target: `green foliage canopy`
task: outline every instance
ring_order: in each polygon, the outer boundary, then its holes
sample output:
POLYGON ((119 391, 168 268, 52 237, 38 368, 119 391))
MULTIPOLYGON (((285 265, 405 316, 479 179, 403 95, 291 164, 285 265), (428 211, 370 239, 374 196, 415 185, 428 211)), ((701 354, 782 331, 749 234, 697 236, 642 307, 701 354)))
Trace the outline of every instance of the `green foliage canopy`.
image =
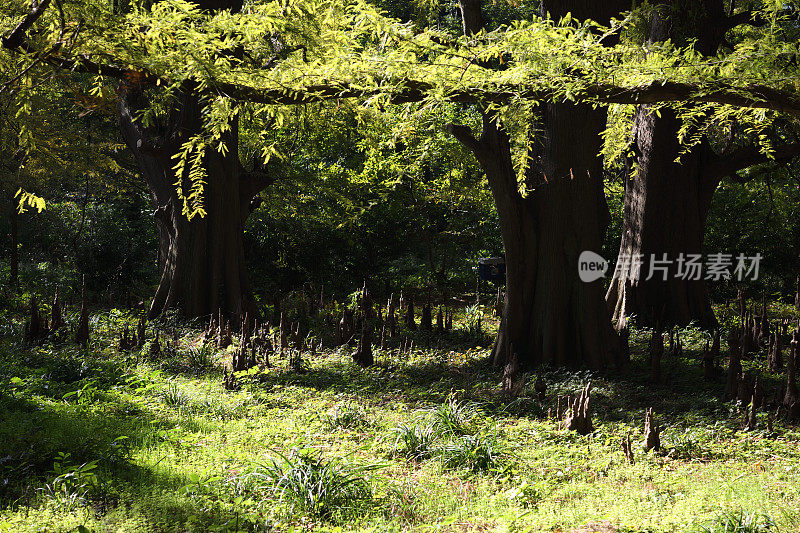
MULTIPOLYGON (((175 91, 194 90, 205 97, 204 132, 188 140, 176 158, 176 170, 189 172, 193 186, 182 194, 185 214, 202 213, 202 154, 209 149, 224 151, 223 135, 247 106, 269 117, 269 123, 281 127, 290 106, 326 99, 357 98, 364 108, 383 110, 389 104, 419 103, 415 109, 429 111, 450 102, 479 103, 492 109, 505 124, 514 126, 514 118, 542 101, 583 101, 602 105, 647 103, 679 107, 687 125, 685 141, 690 144, 714 124, 733 120, 750 125, 765 151, 772 149, 765 133, 777 114, 800 115, 800 73, 798 69, 798 41, 792 37, 796 24, 791 18, 796 3, 765 0, 752 17, 767 22, 738 37, 735 45, 712 57, 704 57, 689 44, 665 42, 644 46, 635 39, 622 38, 616 46, 603 46, 610 34, 623 33, 635 22, 633 16, 613 21, 610 27, 566 17, 557 21, 535 17, 510 22, 470 38, 393 19, 363 0, 340 2, 325 0, 255 1, 246 3, 240 12, 204 10, 185 0, 167 0, 154 4, 135 4, 124 15, 107 3, 94 0, 62 2, 12 0, 0 18, 5 59, 13 53, 22 71, 41 64, 96 75, 94 94, 99 97, 119 83, 143 88, 151 94, 152 107, 142 114, 145 124, 159 120, 175 91)), ((522 120, 513 134, 529 137, 522 120)), ((275 151, 269 146, 261 154, 267 160, 275 151)), ((520 170, 526 167, 525 154, 517 160, 520 170)))

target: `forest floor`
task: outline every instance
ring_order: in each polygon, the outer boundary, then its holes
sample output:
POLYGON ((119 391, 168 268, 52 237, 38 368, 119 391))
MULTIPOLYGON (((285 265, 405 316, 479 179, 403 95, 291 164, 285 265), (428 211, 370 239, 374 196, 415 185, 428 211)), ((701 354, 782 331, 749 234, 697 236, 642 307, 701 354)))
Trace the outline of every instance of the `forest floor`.
MULTIPOLYGON (((454 330, 442 338, 417 332, 413 354, 377 351, 376 367, 364 370, 353 365, 349 348, 326 350, 307 361, 303 373, 289 369, 286 358, 273 357, 273 368, 240 377, 241 389, 232 393, 222 387, 222 365, 229 354, 203 343, 198 331, 184 326, 162 326, 178 340, 158 358, 116 348, 120 324, 134 320, 132 315, 114 310, 92 316, 92 341, 86 350, 64 342, 31 347, 22 343, 20 321, 10 321, 0 333, 0 531, 584 531, 800 531, 800 430, 777 422, 769 433, 763 412, 756 430, 742 431, 743 407, 721 401, 723 382, 704 382, 698 361, 707 336, 696 329, 684 329, 685 354, 680 358, 665 355, 662 384, 648 382, 646 361, 647 331, 632 334, 633 365, 625 375, 546 370, 547 397, 537 400, 531 377, 517 400, 500 395, 500 375, 485 362, 488 348, 475 346, 457 318, 454 330), (591 380, 594 432, 585 437, 565 430, 546 416, 559 394, 576 393, 591 380), (663 428, 661 453, 642 450, 644 412, 651 406, 663 428), (619 442, 629 434, 634 442, 635 463, 626 461, 619 442)), ((761 372, 768 393, 778 386, 780 377, 761 372)), ((746 368, 763 367, 762 356, 744 362, 746 368)))

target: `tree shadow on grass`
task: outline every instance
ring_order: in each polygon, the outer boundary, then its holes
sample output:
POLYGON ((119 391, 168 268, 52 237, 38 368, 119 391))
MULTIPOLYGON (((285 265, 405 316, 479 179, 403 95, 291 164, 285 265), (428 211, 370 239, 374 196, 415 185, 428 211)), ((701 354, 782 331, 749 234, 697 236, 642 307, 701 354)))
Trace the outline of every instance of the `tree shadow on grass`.
MULTIPOLYGON (((85 361, 64 361, 61 353, 42 353, 21 364, 16 357, 0 358, 4 376, 19 376, 19 381, 0 390, 0 508, 12 509, 35 499, 36 489, 53 478, 53 464, 59 453, 67 453, 73 465, 96 460, 109 488, 92 502, 98 513, 112 512, 121 505, 143 507, 141 519, 159 524, 154 528, 173 529, 173 524, 216 524, 231 518, 222 505, 203 505, 179 492, 186 480, 166 470, 132 463, 128 451, 142 448, 176 423, 111 393, 112 387, 131 386, 124 378, 123 362, 90 358, 85 361), (64 391, 77 391, 84 383, 93 383, 98 395, 80 405, 76 396, 63 400, 64 391)), ((631 366, 625 373, 603 373, 549 369, 542 374, 549 387, 545 401, 536 399, 533 374, 527 374, 521 397, 515 401, 500 394, 500 372, 485 359, 464 359, 445 350, 428 350, 429 358, 408 360, 378 351, 377 366, 365 370, 355 366, 345 354, 326 354, 309 363, 307 372, 296 372, 286 368, 286 360, 275 359, 280 366, 257 376, 249 386, 270 394, 265 400, 271 407, 292 408, 271 390, 293 386, 349 396, 376 406, 399 401, 414 409, 443 403, 454 390, 459 398, 480 404, 486 413, 501 418, 543 418, 561 394, 576 394, 588 380, 594 382, 593 409, 597 425, 610 422, 641 423, 645 408, 653 407, 659 415, 675 421, 690 420, 692 424, 709 424, 727 415, 732 406, 721 401, 723 381, 704 382, 699 362, 700 351, 688 349, 684 358, 664 357, 661 383, 650 383, 646 353, 637 345, 631 366)), ((773 375, 763 381, 768 392, 780 384, 773 375)), ((184 428, 194 431, 187 420, 184 428)))
POLYGON ((39 487, 54 475, 53 467, 60 454, 68 455, 68 459, 64 460, 65 466, 76 466, 96 460, 100 467, 112 473, 116 472, 127 464, 130 450, 142 442, 152 431, 147 424, 116 409, 104 409, 98 412, 80 409, 65 403, 41 402, 0 393, 0 411, 3 422, 0 432, 0 455, 3 459, 2 470, 3 481, 0 485, 0 504, 7 504, 39 487))
POLYGON ((412 363, 384 358, 379 356, 376 365, 364 370, 345 359, 312 361, 309 368, 301 373, 285 367, 277 367, 259 375, 257 386, 269 389, 274 387, 297 386, 355 396, 375 404, 384 403, 391 400, 400 400, 411 405, 416 404, 441 403, 451 391, 461 391, 464 397, 477 400, 482 399, 485 392, 490 390, 492 381, 497 377, 488 362, 483 360, 473 360, 460 364, 449 363, 444 360, 412 363))
MULTIPOLYGON (((453 390, 460 399, 476 402, 493 415, 543 419, 549 410, 555 411, 558 396, 578 393, 589 380, 593 383, 593 412, 597 421, 641 423, 647 408, 652 407, 659 414, 678 421, 683 420, 711 424, 730 415, 733 404, 723 401, 724 383, 724 368, 716 380, 704 380, 701 365, 702 351, 687 349, 679 359, 666 354, 662 362, 662 379, 654 384, 649 377, 649 355, 640 349, 633 354, 630 366, 623 371, 593 372, 587 370, 545 369, 542 374, 548 388, 545 400, 540 401, 534 389, 535 373, 525 374, 526 383, 518 399, 505 397, 500 391, 501 372, 485 358, 456 363, 449 362, 444 351, 429 361, 404 361, 378 355, 376 366, 362 370, 345 357, 312 361, 308 372, 299 373, 287 368, 277 368, 260 375, 258 386, 267 389, 277 386, 296 386, 348 395, 379 405, 392 401, 400 401, 412 407, 425 407, 442 403, 453 390)), ((781 386, 779 377, 762 373, 760 378, 768 397, 781 386)))
POLYGON ((124 404, 106 404, 102 410, 76 409, 74 405, 40 402, 0 390, 0 509, 12 512, 39 503, 43 488, 55 478, 54 465, 58 460, 66 472, 96 460, 99 487, 87 493, 85 512, 101 521, 108 512, 115 515, 114 519, 134 519, 139 527, 160 530, 184 530, 183 524, 192 523, 195 530, 204 531, 213 526, 236 518, 222 506, 189 498, 181 492, 188 480, 155 466, 145 466, 132 462, 131 454, 161 436, 158 429, 166 429, 174 423, 140 412, 132 416, 126 413, 124 404), (120 505, 126 508, 119 513, 120 505))

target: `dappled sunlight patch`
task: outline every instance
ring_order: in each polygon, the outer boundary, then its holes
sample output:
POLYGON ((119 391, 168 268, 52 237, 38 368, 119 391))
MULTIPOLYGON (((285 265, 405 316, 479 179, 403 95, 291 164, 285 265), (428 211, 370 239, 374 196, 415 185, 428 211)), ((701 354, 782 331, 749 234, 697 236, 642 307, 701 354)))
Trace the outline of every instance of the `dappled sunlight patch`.
MULTIPOLYGON (((176 523, 189 532, 219 528, 326 529, 349 523, 355 529, 415 529, 433 526, 446 531, 501 531, 518 529, 580 531, 582 527, 610 524, 617 531, 682 530, 712 519, 721 509, 769 510, 772 520, 790 527, 800 523, 800 515, 791 511, 800 505, 800 455, 797 430, 777 423, 772 431, 741 431, 741 407, 716 400, 716 387, 695 379, 701 370, 676 370, 674 388, 694 387, 698 402, 675 401, 667 389, 651 386, 637 377, 638 356, 632 374, 625 377, 546 369, 547 397, 541 401, 527 384, 518 403, 500 397, 498 375, 475 355, 445 360, 423 348, 408 361, 377 354, 378 365, 366 371, 356 368, 344 353, 320 351, 304 373, 293 372, 286 359, 276 358, 272 369, 244 382, 239 391, 224 391, 216 371, 196 372, 161 364, 148 357, 102 351, 88 354, 46 345, 30 348, 0 344, 2 375, 0 446, 0 477, 8 481, 0 523, 12 524, 10 531, 25 530, 23 516, 33 516, 30 529, 63 527, 169 529, 176 523), (578 391, 589 378, 595 385, 594 432, 581 437, 547 416, 556 395, 578 391), (322 506, 323 493, 293 505, 291 493, 307 498, 298 479, 323 479, 326 473, 349 496, 333 496, 322 506), (661 452, 644 452, 643 408, 652 403, 663 427, 661 452), (635 464, 626 461, 619 441, 630 435, 635 464), (69 455, 68 468, 58 475, 52 465, 62 452, 69 455)), ((197 332, 181 329, 179 352, 201 344, 197 332)), ((695 348, 687 335, 687 353, 695 348)))
POLYGON ((581 526, 567 530, 566 533, 616 533, 618 530, 614 527, 610 521, 604 520, 603 521, 591 522, 581 526))

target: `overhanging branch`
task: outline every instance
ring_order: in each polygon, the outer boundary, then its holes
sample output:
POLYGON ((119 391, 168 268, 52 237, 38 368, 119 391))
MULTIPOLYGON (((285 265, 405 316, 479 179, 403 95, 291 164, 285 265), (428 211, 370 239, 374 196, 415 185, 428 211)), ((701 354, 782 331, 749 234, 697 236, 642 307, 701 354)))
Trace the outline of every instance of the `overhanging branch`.
POLYGON ((742 183, 749 180, 738 175, 737 171, 756 165, 773 161, 780 162, 789 160, 800 155, 800 141, 781 146, 773 151, 770 158, 755 145, 741 148, 726 156, 720 157, 706 167, 706 175, 715 179, 727 178, 735 182, 742 183))
POLYGON ((7 49, 12 50, 18 48, 26 39, 26 33, 41 16, 50 4, 50 0, 42 0, 39 2, 32 1, 31 9, 25 16, 21 22, 12 30, 8 36, 0 37, 2 41, 2 46, 7 49))
MULTIPOLYGON (((523 84, 495 85, 490 87, 466 86, 442 90, 438 85, 423 80, 405 79, 379 79, 367 86, 361 86, 346 80, 335 80, 293 88, 261 88, 223 81, 205 80, 213 93, 236 100, 273 105, 293 105, 340 98, 368 98, 380 95, 388 95, 394 103, 418 102, 431 97, 454 102, 471 103, 505 103, 516 100, 560 101, 565 99, 564 88, 526 88, 523 84)), ((762 85, 749 85, 741 87, 720 85, 712 88, 699 84, 679 82, 654 82, 632 87, 626 87, 605 83, 593 83, 579 87, 584 77, 576 76, 577 87, 571 95, 572 100, 606 104, 710 103, 729 105, 736 107, 765 109, 800 116, 800 98, 797 94, 762 85)), ((69 57, 53 52, 43 59, 51 65, 61 69, 114 77, 130 84, 152 85, 159 81, 166 85, 170 81, 144 70, 97 62, 87 54, 69 57)), ((41 15, 51 0, 40 0, 6 38, 2 37, 2 46, 8 50, 29 53, 42 53, 29 44, 25 33, 41 15)))
POLYGON ((275 176, 261 171, 245 171, 240 173, 240 178, 246 185, 251 195, 254 195, 272 185, 277 179, 275 176))
MULTIPOLYGON (((792 93, 761 85, 751 85, 743 87, 720 87, 710 90, 699 85, 676 82, 654 82, 634 87, 622 87, 610 84, 593 84, 573 94, 573 100, 611 104, 631 104, 636 105, 666 103, 713 103, 729 105, 736 107, 766 109, 800 116, 800 97, 792 93)), ((212 86, 219 94, 233 99, 258 103, 294 105, 337 98, 366 98, 384 94, 389 95, 394 103, 405 103, 422 101, 437 88, 433 84, 416 80, 405 80, 399 84, 364 88, 355 86, 346 81, 312 85, 296 89, 259 88, 223 82, 212 86)), ((503 103, 515 100, 529 100, 548 101, 566 99, 559 89, 526 89, 522 86, 510 85, 487 89, 479 87, 468 87, 445 90, 440 97, 444 100, 467 103, 489 102, 494 103, 503 103)))
POLYGON ((479 141, 474 136, 471 130, 468 126, 457 124, 448 124, 445 128, 445 130, 452 134, 455 138, 472 152, 477 154, 479 147, 479 141))
POLYGON ((767 21, 760 13, 747 10, 727 17, 720 22, 720 27, 725 31, 729 30, 735 27, 743 24, 747 24, 754 27, 760 27, 765 25, 767 21))
MULTIPOLYGON (((742 87, 719 87, 710 90, 700 85, 680 82, 652 82, 641 86, 625 87, 608 84, 592 84, 572 94, 572 100, 608 104, 633 104, 686 103, 690 104, 713 103, 743 108, 765 109, 800 117, 800 97, 792 93, 762 85, 750 85, 742 87)), ((408 79, 398 84, 386 79, 386 84, 363 87, 344 81, 334 81, 295 88, 261 88, 226 82, 210 82, 210 92, 235 100, 272 105, 298 105, 334 99, 367 98, 387 94, 395 104, 418 102, 424 100, 437 89, 436 85, 423 81, 408 79)), ((457 103, 505 103, 516 100, 556 101, 566 99, 559 89, 530 89, 517 85, 490 87, 464 87, 445 90, 436 98, 457 103)), ((76 59, 53 56, 47 59, 48 63, 61 69, 107 76, 144 85, 154 85, 159 78, 146 71, 131 69, 111 64, 100 64, 84 55, 76 59)))

